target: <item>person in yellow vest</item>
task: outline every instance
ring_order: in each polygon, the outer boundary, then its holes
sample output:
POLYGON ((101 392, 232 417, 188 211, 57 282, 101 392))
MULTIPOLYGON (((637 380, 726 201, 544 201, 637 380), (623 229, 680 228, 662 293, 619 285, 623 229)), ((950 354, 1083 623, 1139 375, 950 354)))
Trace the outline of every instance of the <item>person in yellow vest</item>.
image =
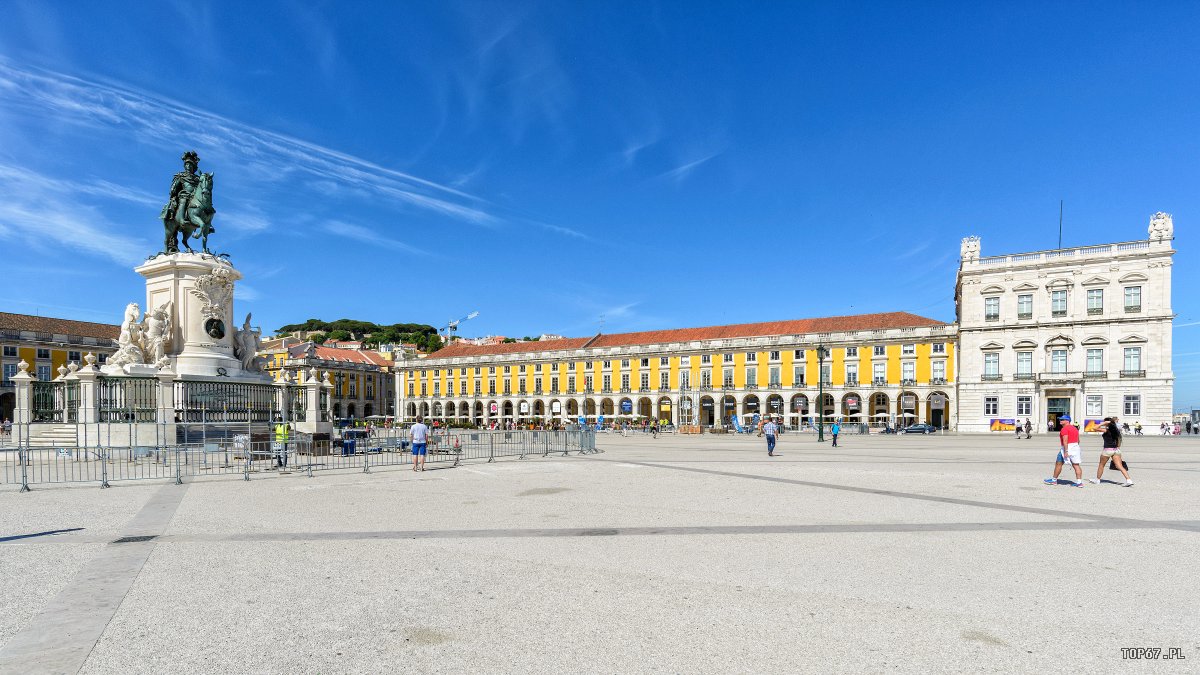
POLYGON ((277 420, 274 429, 274 448, 276 456, 277 468, 287 468, 287 444, 289 433, 288 425, 281 420, 277 420))

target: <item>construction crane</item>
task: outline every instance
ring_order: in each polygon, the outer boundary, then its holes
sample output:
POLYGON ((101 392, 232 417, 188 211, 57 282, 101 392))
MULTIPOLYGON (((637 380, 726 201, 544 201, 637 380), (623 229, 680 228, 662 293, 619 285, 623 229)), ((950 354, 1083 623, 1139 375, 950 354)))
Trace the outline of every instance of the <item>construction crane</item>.
POLYGON ((438 330, 442 335, 444 344, 449 344, 460 323, 475 318, 479 315, 479 311, 474 311, 464 317, 456 320, 449 321, 447 325, 438 330))

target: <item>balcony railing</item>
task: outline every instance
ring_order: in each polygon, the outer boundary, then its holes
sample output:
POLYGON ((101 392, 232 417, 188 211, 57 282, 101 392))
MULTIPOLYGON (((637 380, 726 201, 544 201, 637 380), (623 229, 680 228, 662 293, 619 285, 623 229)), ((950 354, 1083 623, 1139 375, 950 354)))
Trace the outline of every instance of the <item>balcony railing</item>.
POLYGON ((1103 307, 1089 307, 1087 310, 1088 315, 1099 315, 1103 314, 1103 307))
POLYGON ((745 390, 749 391, 758 389, 758 385, 756 384, 746 384, 744 388, 745 390))
POLYGON ((658 389, 659 392, 668 392, 670 391, 670 387, 668 386, 660 386, 658 389))
POLYGON ((859 383, 857 377, 847 377, 846 382, 846 386, 858 386, 859 383))
POLYGON ((911 386, 912 385, 916 385, 917 383, 915 379, 908 378, 908 379, 901 379, 901 385, 911 386))
POLYGON ((1090 379, 1107 379, 1107 371, 1087 371, 1084 373, 1084 377, 1090 379))
POLYGON ((886 383, 886 378, 881 377, 873 379, 873 386, 886 386, 887 382, 886 383))
POLYGON ((778 382, 773 382, 768 384, 768 390, 782 390, 782 385, 778 382))
POLYGON ((1035 379, 1035 375, 1031 372, 1019 372, 1015 373, 1013 377, 1014 381, 1027 381, 1035 379))
POLYGON ((701 385, 699 388, 700 391, 713 391, 714 389, 712 385, 701 385))
POLYGON ((631 388, 629 387, 621 387, 620 389, 620 393, 631 393, 631 388))
POLYGON ((644 387, 640 387, 639 392, 642 393, 647 393, 651 392, 651 388, 648 386, 642 386, 644 387))
POLYGON ((930 379, 930 384, 935 385, 943 385, 947 384, 946 378, 942 377, 936 377, 930 379))
POLYGON ((1067 310, 1052 310, 1052 317, 1067 317, 1067 310))
POLYGON ((1018 312, 1017 317, 1019 319, 1032 319, 1033 315, 1032 312, 1018 312))
POLYGON ((1141 312, 1141 305, 1126 305, 1124 308, 1125 313, 1137 313, 1141 312))
POLYGON ((1003 381, 1003 375, 998 373, 984 373, 981 377, 982 381, 1003 381))
POLYGON ((985 321, 991 322, 1000 320, 1000 314, 986 314, 985 317, 985 321))
POLYGON ((1120 370, 1120 377, 1125 378, 1143 378, 1147 375, 1145 370, 1120 370))

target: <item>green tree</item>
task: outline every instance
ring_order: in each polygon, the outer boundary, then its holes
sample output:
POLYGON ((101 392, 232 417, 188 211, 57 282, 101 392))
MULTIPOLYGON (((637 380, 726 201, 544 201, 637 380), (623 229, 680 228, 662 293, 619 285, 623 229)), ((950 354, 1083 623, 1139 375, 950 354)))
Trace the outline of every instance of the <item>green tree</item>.
POLYGON ((327 335, 323 333, 316 333, 309 336, 310 341, 316 344, 322 344, 327 340, 327 335))

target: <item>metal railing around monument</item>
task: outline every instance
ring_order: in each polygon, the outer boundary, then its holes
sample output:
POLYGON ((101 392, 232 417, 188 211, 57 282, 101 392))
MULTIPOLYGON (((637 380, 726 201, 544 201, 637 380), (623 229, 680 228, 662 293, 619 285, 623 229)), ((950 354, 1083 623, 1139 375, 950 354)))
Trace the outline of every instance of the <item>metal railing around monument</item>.
POLYGON ((96 403, 97 421, 110 423, 117 422, 153 423, 157 421, 158 381, 154 378, 134 377, 113 378, 102 377, 97 379, 96 392, 96 403))
POLYGON ((268 384, 257 384, 204 381, 176 381, 174 385, 174 397, 177 422, 209 424, 230 423, 271 422, 276 401, 276 386, 268 384))

